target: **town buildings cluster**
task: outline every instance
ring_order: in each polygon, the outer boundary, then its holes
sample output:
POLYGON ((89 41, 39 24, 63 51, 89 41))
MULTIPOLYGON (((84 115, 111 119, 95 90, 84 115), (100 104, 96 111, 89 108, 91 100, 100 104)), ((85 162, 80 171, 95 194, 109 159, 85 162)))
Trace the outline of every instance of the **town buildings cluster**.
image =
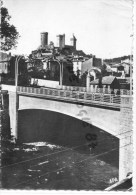
MULTIPOLYGON (((76 46, 77 40, 74 34, 73 34, 69 45, 66 45, 65 40, 65 34, 57 35, 57 42, 56 47, 53 42, 48 43, 48 32, 41 32, 41 41, 40 45, 36 50, 32 51, 28 58, 23 61, 19 64, 19 76, 27 74, 31 80, 36 78, 45 80, 45 82, 48 80, 59 81, 63 85, 71 85, 86 86, 86 80, 88 73, 90 78, 90 85, 92 88, 112 86, 114 82, 117 85, 113 88, 122 88, 129 89, 130 85, 129 79, 130 75, 130 67, 131 63, 130 60, 130 56, 126 56, 125 58, 121 58, 117 61, 104 60, 95 57, 95 55, 90 54, 86 54, 81 50, 77 50, 76 46), (101 86, 99 85, 101 80, 101 86), (61 76, 61 81, 59 80, 61 76)), ((15 66, 14 67, 15 61, 16 56, 11 56, 11 54, 7 54, 3 52, 0 52, 0 75, 7 75, 10 77, 14 78, 15 66)))

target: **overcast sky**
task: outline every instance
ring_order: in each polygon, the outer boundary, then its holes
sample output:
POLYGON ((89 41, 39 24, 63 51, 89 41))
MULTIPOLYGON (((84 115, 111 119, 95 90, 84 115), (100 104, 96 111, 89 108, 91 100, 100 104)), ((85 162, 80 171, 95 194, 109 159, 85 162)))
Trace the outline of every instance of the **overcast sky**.
POLYGON ((130 35, 132 34, 132 0, 3 0, 4 6, 8 8, 9 13, 12 17, 11 21, 17 28, 21 36, 17 49, 12 53, 26 54, 30 54, 32 50, 35 50, 40 44, 40 32, 44 31, 49 33, 49 42, 53 41, 56 46, 56 35, 59 34, 65 33, 66 39, 66 44, 70 44, 70 37, 72 36, 73 32, 77 39, 77 49, 82 50, 88 54, 93 54, 99 57, 105 58, 118 57, 124 55, 129 55, 131 51, 131 39, 130 35))

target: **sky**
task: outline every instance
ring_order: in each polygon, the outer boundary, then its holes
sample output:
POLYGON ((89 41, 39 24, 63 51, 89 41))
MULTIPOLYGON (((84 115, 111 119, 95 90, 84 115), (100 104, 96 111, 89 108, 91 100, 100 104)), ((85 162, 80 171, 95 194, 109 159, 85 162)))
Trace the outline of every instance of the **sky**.
POLYGON ((12 53, 17 54, 30 54, 32 50, 37 49, 40 44, 40 32, 48 32, 48 38, 49 42, 53 41, 56 46, 56 35, 65 33, 66 40, 66 44, 70 44, 70 38, 72 37, 73 33, 77 39, 77 49, 82 50, 87 54, 92 54, 98 57, 103 58, 110 58, 122 56, 131 54, 132 39, 130 36, 132 33, 132 0, 3 0, 4 5, 8 10, 11 17, 10 23, 14 25, 17 29, 21 36, 18 41, 17 49, 12 51, 12 53))

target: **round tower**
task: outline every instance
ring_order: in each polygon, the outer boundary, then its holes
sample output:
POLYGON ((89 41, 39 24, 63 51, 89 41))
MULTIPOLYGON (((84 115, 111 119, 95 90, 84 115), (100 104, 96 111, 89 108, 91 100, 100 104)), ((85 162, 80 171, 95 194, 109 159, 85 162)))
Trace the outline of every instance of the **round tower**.
POLYGON ((47 44, 48 46, 48 32, 41 32, 41 47, 44 48, 47 44))
POLYGON ((77 40, 75 36, 74 37, 74 33, 73 36, 70 40, 71 44, 74 48, 76 51, 76 42, 77 40))
POLYGON ((57 35, 57 47, 59 47, 61 49, 65 47, 65 34, 61 35, 57 35))

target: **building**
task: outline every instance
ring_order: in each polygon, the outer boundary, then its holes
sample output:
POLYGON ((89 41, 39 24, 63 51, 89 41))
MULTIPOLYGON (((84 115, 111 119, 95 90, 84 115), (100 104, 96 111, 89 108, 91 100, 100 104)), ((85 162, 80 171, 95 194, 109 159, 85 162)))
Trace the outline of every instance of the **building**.
POLYGON ((57 44, 55 47, 53 42, 50 42, 48 45, 48 33, 46 32, 42 32, 41 35, 41 41, 40 45, 36 50, 32 51, 32 54, 30 54, 30 60, 26 63, 28 64, 28 68, 33 68, 33 64, 32 66, 31 63, 34 64, 34 67, 37 67, 36 62, 38 63, 37 59, 41 61, 41 64, 40 64, 43 68, 43 70, 50 72, 51 75, 50 79, 54 77, 54 75, 56 75, 55 78, 57 79, 60 72, 59 70, 60 68, 59 62, 61 62, 64 61, 59 58, 63 57, 61 58, 65 59, 63 65, 63 70, 64 68, 63 74, 65 74, 65 76, 63 76, 64 80, 63 78, 64 83, 71 81, 74 77, 74 75, 72 79, 72 76, 69 81, 67 79, 65 79, 70 77, 68 76, 73 74, 77 75, 77 74, 81 75, 81 70, 82 62, 89 59, 85 53, 81 50, 77 50, 76 48, 76 44, 77 40, 74 34, 70 40, 70 44, 68 45, 65 44, 65 34, 61 34, 57 35, 57 44), (58 59, 59 63, 58 61, 54 59, 58 59), (65 82, 66 80, 68 81, 66 82, 65 82))
POLYGON ((48 44, 48 32, 42 32, 41 35, 41 43, 40 45, 36 50, 32 51, 32 57, 35 58, 42 58, 42 59, 47 57, 51 57, 55 54, 58 53, 59 55, 59 53, 67 55, 71 55, 72 53, 76 51, 76 42, 77 40, 75 36, 73 35, 71 39, 70 40, 70 45, 66 45, 65 42, 65 34, 60 35, 62 34, 57 35, 57 43, 55 47, 54 44, 52 41, 48 44))
POLYGON ((78 73, 79 70, 79 72, 81 77, 81 66, 83 61, 82 60, 74 59, 73 60, 73 70, 75 75, 79 74, 78 73))
POLYGON ((113 70, 112 70, 110 65, 104 62, 104 64, 102 65, 106 66, 106 73, 107 75, 105 76, 113 75, 113 70))
POLYGON ((119 77, 117 77, 118 80, 120 85, 120 89, 125 89, 130 90, 130 79, 123 78, 119 77))
POLYGON ((83 62, 81 68, 81 75, 87 71, 88 72, 89 72, 94 68, 96 68, 100 70, 102 66, 102 60, 98 58, 94 57, 91 57, 91 58, 83 62))
POLYGON ((93 60, 93 66, 98 68, 102 68, 101 67, 103 63, 103 60, 100 58, 96 58, 94 55, 93 60))
POLYGON ((65 47, 65 34, 61 35, 57 35, 57 45, 56 46, 61 49, 65 47))
POLYGON ((106 88, 112 90, 116 89, 120 89, 120 84, 118 80, 115 76, 105 76, 105 77, 98 79, 96 79, 90 82, 90 88, 92 92, 95 88, 95 90, 98 88, 106 88))
POLYGON ((111 70, 114 72, 119 72, 117 73, 121 72, 121 74, 123 70, 124 72, 124 66, 121 65, 123 64, 116 64, 111 66, 111 70))
POLYGON ((89 72, 93 67, 93 58, 91 58, 82 63, 81 70, 81 74, 82 76, 84 72, 85 73, 87 70, 89 72))
POLYGON ((0 83, 3 79, 2 74, 3 74, 7 75, 9 72, 10 65, 11 53, 8 54, 4 52, 0 52, 0 83))
POLYGON ((125 61, 121 62, 121 64, 124 68, 124 70, 125 76, 129 76, 130 74, 130 62, 123 62, 125 61))
POLYGON ((9 70, 11 55, 11 53, 8 54, 3 52, 0 52, 0 74, 5 73, 3 74, 8 74, 9 70))
POLYGON ((61 34, 63 35, 57 35, 57 47, 62 50, 63 48, 64 50, 64 48, 69 50, 76 51, 76 42, 77 40, 75 36, 74 37, 74 33, 71 39, 70 37, 70 45, 66 45, 65 42, 65 34, 61 34))
POLYGON ((123 66, 120 64, 116 64, 111 67, 112 73, 114 76, 125 78, 124 66, 123 66))
MULTIPOLYGON (((11 56, 11 53, 8 54, 3 52, 0 52, 0 82, 13 85, 15 84, 15 65, 17 57, 18 56, 11 56)), ((27 71, 27 65, 24 58, 20 58, 18 65, 18 83, 23 80, 23 78, 27 71)))
POLYGON ((120 76, 124 78, 127 76, 130 76, 130 63, 126 62, 120 62, 122 63, 112 65, 111 68, 112 72, 120 73, 120 76))
MULTIPOLYGON (((36 50, 32 51, 32 58, 37 58, 41 59, 50 58, 54 56, 55 55, 64 55, 68 57, 68 56, 72 58, 75 57, 82 57, 86 58, 88 56, 81 50, 77 50, 76 48, 76 44, 77 40, 73 33, 72 39, 71 37, 70 40, 70 44, 68 45, 65 44, 65 34, 61 34, 57 35, 57 42, 56 47, 52 41, 48 44, 48 32, 42 32, 41 35, 41 43, 39 47, 36 50)), ((88 57, 87 59, 89 59, 88 57)))
POLYGON ((73 70, 75 75, 80 74, 79 78, 81 76, 81 72, 82 64, 85 60, 83 56, 80 56, 76 55, 74 56, 73 57, 73 70))

